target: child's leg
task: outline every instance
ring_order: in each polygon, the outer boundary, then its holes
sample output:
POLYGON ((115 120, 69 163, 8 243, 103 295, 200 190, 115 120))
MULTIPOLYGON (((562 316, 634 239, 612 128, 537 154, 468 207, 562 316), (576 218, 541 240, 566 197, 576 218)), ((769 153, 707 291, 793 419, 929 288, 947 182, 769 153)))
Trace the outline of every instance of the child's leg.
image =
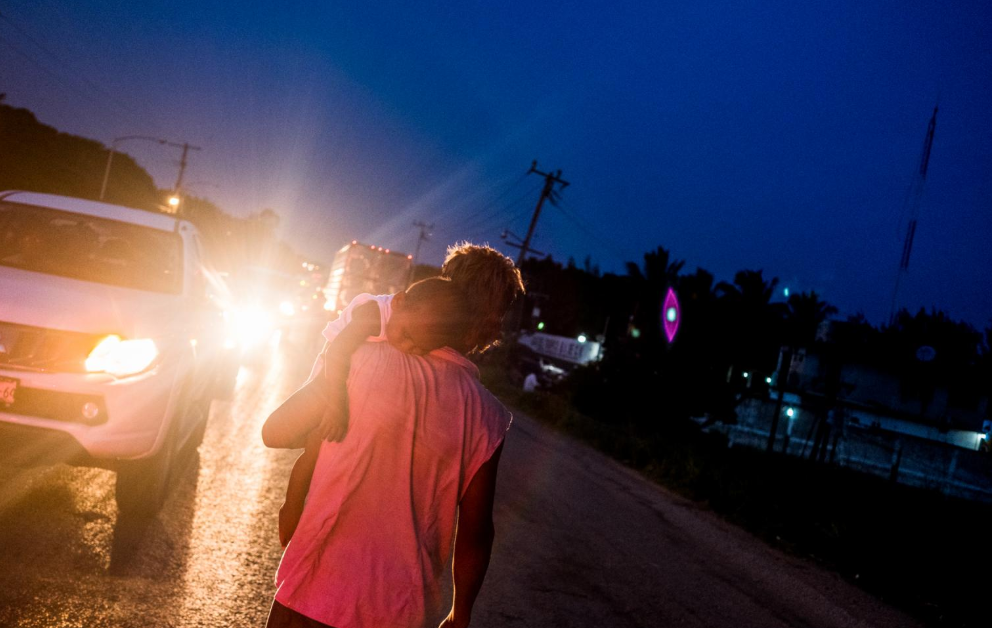
POLYGON ((281 545, 285 547, 291 538, 298 524, 303 511, 312 476, 319 455, 321 440, 315 431, 307 440, 306 448, 296 461, 291 472, 287 488, 285 501, 279 512, 279 536, 281 545))

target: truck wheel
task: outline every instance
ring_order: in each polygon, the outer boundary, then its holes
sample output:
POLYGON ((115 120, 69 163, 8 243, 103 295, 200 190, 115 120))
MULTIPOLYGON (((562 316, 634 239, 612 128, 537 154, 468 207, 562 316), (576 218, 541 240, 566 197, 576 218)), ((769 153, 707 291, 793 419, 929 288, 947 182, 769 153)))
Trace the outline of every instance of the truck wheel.
POLYGON ((168 493, 172 468, 175 457, 176 441, 176 421, 173 421, 162 447, 155 455, 142 459, 130 461, 122 461, 117 472, 115 492, 119 512, 123 515, 144 518, 151 518, 160 510, 168 493))

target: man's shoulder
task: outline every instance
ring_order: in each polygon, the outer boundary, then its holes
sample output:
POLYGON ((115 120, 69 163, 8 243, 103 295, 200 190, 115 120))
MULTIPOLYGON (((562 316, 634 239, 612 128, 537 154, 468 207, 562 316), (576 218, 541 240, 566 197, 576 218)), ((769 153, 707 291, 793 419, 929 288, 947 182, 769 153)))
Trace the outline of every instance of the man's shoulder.
POLYGON ((356 384, 367 386, 375 385, 380 393, 393 386, 406 387, 434 397, 447 412, 456 414, 473 424, 483 424, 488 432, 497 435, 506 431, 512 421, 512 414, 500 400, 487 389, 479 379, 478 367, 459 354, 451 355, 436 351, 426 356, 417 356, 406 354, 386 343, 366 343, 357 350, 352 363, 353 374, 357 374, 356 384))
POLYGON ((493 394, 480 382, 476 380, 476 387, 481 408, 479 419, 484 426, 491 439, 500 440, 509 429, 513 420, 512 412, 493 394))
POLYGON ((512 413, 479 379, 477 369, 474 373, 464 370, 459 374, 462 381, 462 390, 471 396, 483 420, 494 425, 497 430, 505 431, 512 420, 512 413))

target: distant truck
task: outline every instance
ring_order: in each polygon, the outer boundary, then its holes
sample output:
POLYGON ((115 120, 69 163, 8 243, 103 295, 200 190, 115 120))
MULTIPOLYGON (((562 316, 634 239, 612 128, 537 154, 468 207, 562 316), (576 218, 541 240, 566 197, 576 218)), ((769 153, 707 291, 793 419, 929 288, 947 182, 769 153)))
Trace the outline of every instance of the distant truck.
POLYGON ((335 317, 354 297, 361 293, 380 294, 390 294, 405 290, 410 279, 413 263, 413 256, 353 240, 338 251, 335 256, 330 269, 328 281, 324 290, 325 300, 324 308, 335 317))
POLYGON ((602 358, 602 345, 598 342, 590 341, 583 335, 576 338, 554 335, 538 332, 522 334, 517 341, 542 356, 571 365, 582 365, 602 358))
POLYGON ((546 387, 560 380, 576 367, 600 360, 603 354, 603 348, 600 342, 590 341, 584 335, 577 338, 535 332, 521 334, 511 352, 510 379, 516 383, 523 383, 526 390, 535 386, 546 387), (533 382, 528 387, 527 378, 533 374, 533 382))

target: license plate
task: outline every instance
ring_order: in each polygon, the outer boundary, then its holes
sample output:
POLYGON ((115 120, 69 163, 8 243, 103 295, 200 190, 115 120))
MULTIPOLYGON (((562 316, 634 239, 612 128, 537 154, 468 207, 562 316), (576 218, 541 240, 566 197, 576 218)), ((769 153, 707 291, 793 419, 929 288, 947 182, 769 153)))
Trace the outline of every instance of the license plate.
POLYGON ((17 379, 0 376, 0 404, 6 406, 13 405, 15 398, 15 394, 19 381, 17 379))

